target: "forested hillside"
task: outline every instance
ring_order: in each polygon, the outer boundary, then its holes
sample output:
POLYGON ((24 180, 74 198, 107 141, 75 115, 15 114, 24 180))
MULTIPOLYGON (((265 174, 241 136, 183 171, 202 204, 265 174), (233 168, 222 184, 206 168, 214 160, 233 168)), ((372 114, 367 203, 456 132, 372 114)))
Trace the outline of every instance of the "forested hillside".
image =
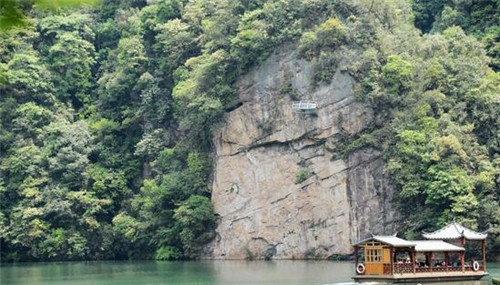
MULTIPOLYGON (((386 169, 397 192, 398 211, 402 213, 400 234, 414 238, 423 230, 432 231, 454 219, 476 230, 489 232, 488 248, 490 257, 498 256, 500 244, 500 133, 499 16, 500 2, 495 0, 447 1, 415 0, 411 2, 372 0, 272 0, 245 1, 223 0, 104 0, 89 6, 44 8, 41 1, 12 2, 10 7, 25 17, 0 33, 0 241, 2 261, 80 260, 105 259, 152 259, 165 260, 198 257, 201 247, 214 238, 217 219, 210 200, 212 169, 212 132, 222 125, 224 113, 235 108, 235 83, 238 77, 267 58, 278 47, 285 44, 298 46, 301 58, 314 63, 314 80, 319 87, 329 81, 343 57, 355 58, 345 71, 355 78, 357 99, 373 107, 376 117, 368 130, 356 136, 343 135, 334 151, 339 157, 367 146, 383 151, 386 169)), ((293 92, 289 86, 283 86, 283 93, 293 92)))

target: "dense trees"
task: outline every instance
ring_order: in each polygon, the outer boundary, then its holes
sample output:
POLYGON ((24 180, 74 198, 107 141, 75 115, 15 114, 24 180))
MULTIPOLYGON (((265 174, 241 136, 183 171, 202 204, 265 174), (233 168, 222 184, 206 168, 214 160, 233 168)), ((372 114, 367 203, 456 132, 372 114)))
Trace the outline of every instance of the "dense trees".
POLYGON ((498 59, 498 3, 490 1, 412 1, 413 11, 405 1, 352 1, 294 0, 264 1, 198 0, 123 1, 107 0, 90 7, 47 10, 38 1, 22 4, 11 1, 5 7, 25 16, 0 33, 0 241, 2 261, 152 258, 163 260, 197 257, 201 246, 213 238, 216 219, 209 197, 209 178, 211 174, 211 134, 235 96, 234 84, 239 75, 266 58, 278 45, 296 42, 299 56, 314 63, 314 81, 319 85, 329 81, 341 61, 350 63, 344 71, 355 77, 358 99, 372 105, 377 115, 376 123, 359 137, 344 137, 340 156, 362 147, 376 147, 384 153, 389 173, 396 189, 406 235, 411 236, 422 230, 431 230, 454 218, 474 228, 491 232, 491 250, 498 247, 500 232, 499 208, 500 122, 498 59), (426 33, 422 36, 409 20, 414 16, 416 26, 426 33))
POLYGON ((447 0, 443 1, 421 0, 412 0, 412 5, 415 12, 415 25, 424 32, 441 32, 454 25, 459 26, 482 41, 488 54, 492 59, 490 65, 495 71, 499 71, 500 67, 500 46, 499 42, 500 36, 500 32, 499 28, 500 22, 500 3, 495 0, 471 0, 467 1, 461 0, 447 0))

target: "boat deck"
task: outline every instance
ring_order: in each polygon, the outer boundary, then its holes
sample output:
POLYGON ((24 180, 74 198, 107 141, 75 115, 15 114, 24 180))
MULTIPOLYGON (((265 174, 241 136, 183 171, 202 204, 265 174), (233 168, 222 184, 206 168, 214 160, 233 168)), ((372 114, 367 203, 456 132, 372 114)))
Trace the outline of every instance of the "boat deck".
POLYGON ((445 272, 423 273, 415 273, 417 274, 409 273, 389 275, 358 275, 352 278, 357 282, 378 282, 401 283, 429 282, 446 281, 456 281, 477 280, 489 274, 483 271, 475 272, 469 272, 445 272))

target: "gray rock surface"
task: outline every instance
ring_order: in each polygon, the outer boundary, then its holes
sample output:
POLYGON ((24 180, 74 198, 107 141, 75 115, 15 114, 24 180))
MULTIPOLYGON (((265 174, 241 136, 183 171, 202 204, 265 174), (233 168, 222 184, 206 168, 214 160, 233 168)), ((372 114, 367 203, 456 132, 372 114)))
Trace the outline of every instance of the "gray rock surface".
POLYGON ((353 92, 353 79, 346 73, 337 70, 330 84, 314 87, 311 78, 313 63, 298 58, 292 47, 284 47, 240 79, 237 85, 239 94, 239 107, 226 114, 224 127, 215 133, 214 142, 216 147, 212 199, 216 213, 220 216, 216 239, 205 248, 205 257, 234 259, 253 258, 327 258, 351 253, 351 244, 369 233, 394 233, 394 213, 391 206, 393 192, 383 172, 384 163, 379 152, 373 149, 365 148, 350 154, 346 160, 336 158, 328 149, 335 147, 337 134, 342 131, 352 135, 361 132, 374 118, 373 109, 355 100, 353 92), (292 98, 315 101, 319 106, 316 115, 306 115, 291 112, 292 98), (299 171, 307 171, 309 177, 297 184, 296 176, 299 171), (291 83, 294 95, 283 92, 291 83))

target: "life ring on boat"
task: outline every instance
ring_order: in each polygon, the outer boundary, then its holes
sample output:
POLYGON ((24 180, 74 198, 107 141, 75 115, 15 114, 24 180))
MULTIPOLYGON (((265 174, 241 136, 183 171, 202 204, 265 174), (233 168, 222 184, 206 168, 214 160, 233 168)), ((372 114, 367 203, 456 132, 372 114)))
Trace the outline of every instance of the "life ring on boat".
POLYGON ((478 271, 480 267, 480 265, 478 261, 474 261, 472 265, 472 267, 474 271, 478 271))
POLYGON ((365 266, 363 264, 359 263, 356 267, 356 272, 359 274, 363 274, 365 271, 365 266))

